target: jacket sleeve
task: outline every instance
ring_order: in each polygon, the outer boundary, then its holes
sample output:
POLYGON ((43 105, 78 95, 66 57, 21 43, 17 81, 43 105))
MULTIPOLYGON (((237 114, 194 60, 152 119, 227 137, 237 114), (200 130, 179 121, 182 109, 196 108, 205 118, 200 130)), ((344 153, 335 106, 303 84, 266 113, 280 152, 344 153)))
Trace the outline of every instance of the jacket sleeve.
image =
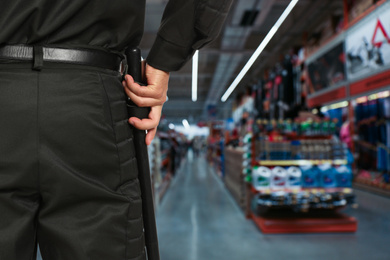
POLYGON ((195 51, 201 48, 212 41, 218 36, 231 6, 232 0, 170 0, 165 9, 157 36, 147 58, 147 63, 158 69, 166 71, 174 71, 178 70, 191 58, 195 51))

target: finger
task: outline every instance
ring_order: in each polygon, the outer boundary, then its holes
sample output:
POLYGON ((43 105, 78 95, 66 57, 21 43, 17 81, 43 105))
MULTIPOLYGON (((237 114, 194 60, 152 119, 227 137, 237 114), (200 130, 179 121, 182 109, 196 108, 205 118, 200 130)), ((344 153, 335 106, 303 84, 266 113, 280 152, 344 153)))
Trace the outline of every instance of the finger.
POLYGON ((135 82, 130 76, 125 78, 126 85, 123 86, 128 89, 132 92, 136 94, 138 96, 143 97, 160 98, 165 95, 166 95, 167 89, 167 84, 161 83, 163 84, 155 84, 141 85, 137 82, 135 82))
POLYGON ((145 139, 146 144, 149 145, 150 145, 155 136, 157 129, 158 128, 152 128, 154 129, 149 129, 145 139))
POLYGON ((165 98, 157 99, 145 97, 140 97, 131 92, 126 90, 127 91, 125 91, 127 95, 137 106, 142 107, 148 107, 161 106, 166 100, 166 96, 165 98))
POLYGON ((164 94, 165 93, 163 88, 153 85, 142 86, 135 82, 132 83, 128 84, 127 85, 127 89, 128 89, 132 92, 138 96, 142 97, 146 97, 155 98, 157 99, 162 97, 164 94))
POLYGON ((154 106, 156 107, 151 107, 151 110, 147 118, 141 120, 141 119, 135 117, 131 117, 129 120, 129 123, 135 126, 136 128, 144 130, 152 129, 157 127, 159 123, 161 116, 162 106, 154 106))
POLYGON ((127 74, 128 75, 125 75, 123 82, 124 82, 128 85, 133 84, 135 82, 132 76, 127 74))
POLYGON ((158 126, 159 120, 147 119, 140 119, 135 117, 131 117, 128 122, 136 128, 140 130, 147 130, 152 129, 158 126))

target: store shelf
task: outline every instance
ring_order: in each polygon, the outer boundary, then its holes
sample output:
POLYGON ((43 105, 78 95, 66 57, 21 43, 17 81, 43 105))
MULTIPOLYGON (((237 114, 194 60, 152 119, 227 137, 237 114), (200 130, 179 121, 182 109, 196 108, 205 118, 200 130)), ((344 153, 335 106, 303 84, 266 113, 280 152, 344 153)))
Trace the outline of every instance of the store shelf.
POLYGON ((337 165, 345 165, 347 164, 347 160, 339 159, 341 160, 263 160, 258 162, 259 165, 264 166, 295 166, 314 165, 328 164, 337 165))
POLYGON ((355 218, 342 214, 337 213, 326 216, 310 216, 302 217, 302 215, 292 213, 288 214, 284 213, 284 214, 269 216, 257 216, 253 214, 251 216, 254 222, 263 233, 268 234, 302 233, 349 233, 356 232, 357 228, 357 221, 355 218))
POLYGON ((296 193, 304 191, 304 192, 313 193, 330 193, 341 192, 345 194, 352 194, 353 192, 352 188, 343 188, 339 187, 331 188, 284 188, 272 188, 260 190, 255 189, 252 184, 250 186, 251 192, 255 194, 260 193, 269 194, 273 192, 283 191, 287 193, 296 193))
POLYGON ((374 145, 368 142, 361 140, 357 140, 356 143, 361 146, 371 150, 373 151, 377 151, 377 147, 374 145))

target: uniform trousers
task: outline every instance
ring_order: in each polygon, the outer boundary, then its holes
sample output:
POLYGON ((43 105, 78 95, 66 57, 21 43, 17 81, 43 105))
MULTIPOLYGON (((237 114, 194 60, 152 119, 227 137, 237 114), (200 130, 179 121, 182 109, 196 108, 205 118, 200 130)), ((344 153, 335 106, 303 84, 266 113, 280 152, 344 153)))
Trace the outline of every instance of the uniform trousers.
POLYGON ((0 63, 0 260, 36 260, 37 243, 44 260, 140 260, 145 258, 141 200, 137 166, 135 155, 132 130, 127 120, 126 97, 119 72, 98 68, 78 65, 51 63, 46 62, 41 70, 33 70, 30 62, 4 62, 0 63))

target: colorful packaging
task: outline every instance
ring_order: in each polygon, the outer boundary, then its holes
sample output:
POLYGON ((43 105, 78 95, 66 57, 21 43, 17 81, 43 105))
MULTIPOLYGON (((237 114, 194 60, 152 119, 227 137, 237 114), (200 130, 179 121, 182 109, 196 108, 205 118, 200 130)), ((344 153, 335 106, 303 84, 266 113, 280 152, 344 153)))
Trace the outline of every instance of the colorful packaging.
POLYGON ((294 188, 300 188, 301 186, 302 171, 297 167, 293 166, 292 166, 287 169, 287 176, 288 174, 287 183, 287 187, 294 188))
POLYGON ((282 188, 286 187, 287 179, 287 170, 281 167, 277 166, 272 169, 271 182, 271 187, 274 188, 282 188))
POLYGON ((310 165, 306 165, 300 167, 302 174, 302 187, 308 188, 311 187, 318 187, 319 185, 319 171, 317 167, 310 165))
POLYGON ((336 171, 336 175, 337 187, 351 187, 352 185, 352 178, 353 176, 351 167, 349 166, 341 165, 343 166, 340 166, 335 169, 336 171))
POLYGON ((271 180, 271 171, 269 168, 262 166, 260 167, 254 167, 252 173, 252 182, 255 189, 260 190, 268 189, 270 188, 271 180))
POLYGON ((336 171, 334 167, 331 166, 333 165, 327 164, 323 164, 319 166, 318 165, 320 179, 319 183, 320 187, 326 188, 337 187, 336 175, 336 171))

